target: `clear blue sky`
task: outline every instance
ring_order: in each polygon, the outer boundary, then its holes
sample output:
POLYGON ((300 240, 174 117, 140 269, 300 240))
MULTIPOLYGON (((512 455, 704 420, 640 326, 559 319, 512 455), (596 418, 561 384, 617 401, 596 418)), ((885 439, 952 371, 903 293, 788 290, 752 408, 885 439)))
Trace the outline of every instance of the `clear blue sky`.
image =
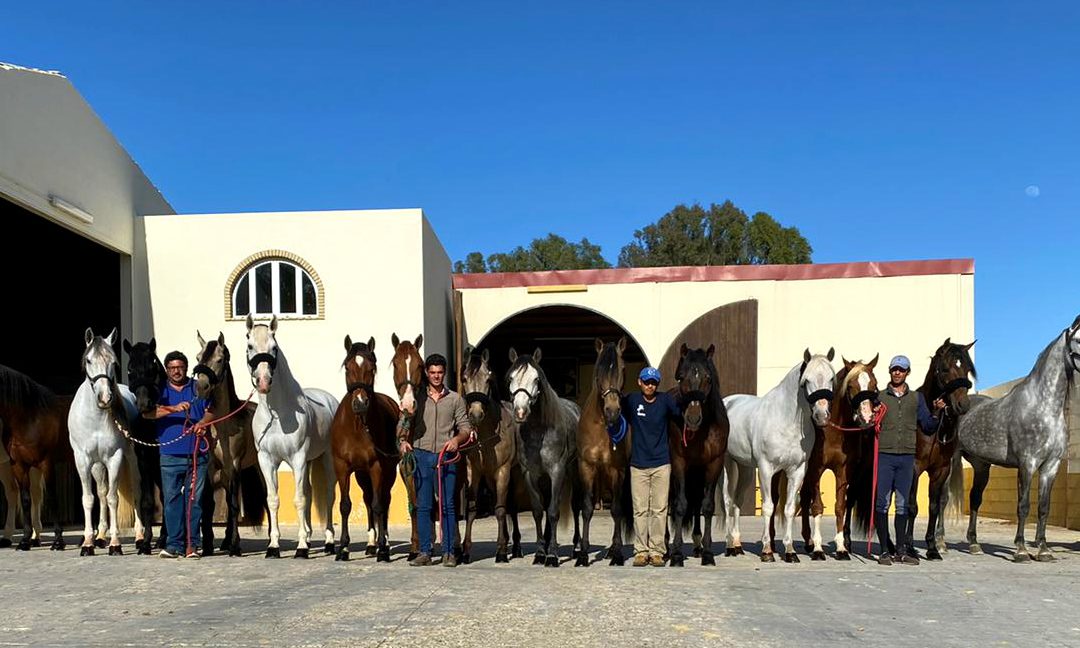
MULTIPOLYGON (((5 8, 0 23, 0 60, 64 72, 179 212, 422 207, 454 260, 471 250, 501 251, 551 232, 599 243, 612 262, 636 228, 654 221, 677 203, 733 201, 748 212, 763 210, 803 230, 818 262, 969 257, 976 259, 976 358, 983 388, 1028 372, 1039 350, 1080 311, 1077 255, 1080 196, 1080 7, 1074 2, 889 3, 775 3, 763 10, 713 2, 375 3, 224 2, 202 3, 19 2, 5 8)), ((934 318, 915 302, 876 317, 934 318)))

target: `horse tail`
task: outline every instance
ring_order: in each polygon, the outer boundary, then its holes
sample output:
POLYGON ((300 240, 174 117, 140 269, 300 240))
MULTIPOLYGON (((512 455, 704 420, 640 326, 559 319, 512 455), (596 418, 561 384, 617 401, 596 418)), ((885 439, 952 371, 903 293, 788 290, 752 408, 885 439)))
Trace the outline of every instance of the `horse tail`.
POLYGON ((621 493, 612 495, 621 497, 622 515, 622 530, 623 538, 630 539, 634 538, 634 513, 632 493, 632 488, 629 465, 627 465, 624 470, 621 493))
POLYGON ((267 511, 266 506, 267 489, 258 466, 255 465, 240 469, 239 474, 233 477, 240 480, 241 518, 243 524, 251 526, 261 526, 265 520, 267 511))
POLYGON ((714 494, 714 514, 716 522, 715 529, 721 533, 726 533, 727 515, 727 508, 725 498, 725 491, 726 469, 721 469, 714 494))
MULTIPOLYGON (((328 480, 335 480, 334 475, 328 475, 324 467, 324 462, 321 455, 319 457, 308 462, 309 474, 309 481, 311 485, 312 493, 312 499, 310 503, 311 509, 319 513, 320 517, 327 506, 333 504, 326 501, 326 495, 328 484, 328 480)), ((325 524, 332 521, 323 520, 325 524)), ((330 452, 329 448, 324 452, 330 452)))
MULTIPOLYGON (((124 459, 121 464, 117 482, 118 486, 117 490, 119 498, 118 513, 116 521, 118 528, 128 528, 134 526, 137 509, 141 502, 140 496, 148 496, 139 492, 141 486, 140 473, 137 458, 133 447, 130 443, 123 449, 124 459)), ((153 521, 140 520, 144 527, 150 526, 153 521)), ((102 509, 106 506, 106 502, 99 502, 102 509)))
POLYGON ((852 532, 861 535, 869 531, 871 514, 874 504, 873 481, 872 467, 874 459, 872 438, 867 434, 861 441, 860 460, 856 466, 853 477, 848 484, 847 505, 852 511, 851 518, 852 532))
POLYGON ((948 520, 955 523, 962 519, 964 490, 964 475, 962 459, 962 454, 957 447, 952 456, 947 491, 948 500, 945 512, 948 520))
POLYGON ((694 520, 700 513, 704 497, 705 482, 704 471, 688 467, 685 474, 685 489, 687 504, 686 511, 681 522, 684 532, 688 532, 692 530, 694 520))

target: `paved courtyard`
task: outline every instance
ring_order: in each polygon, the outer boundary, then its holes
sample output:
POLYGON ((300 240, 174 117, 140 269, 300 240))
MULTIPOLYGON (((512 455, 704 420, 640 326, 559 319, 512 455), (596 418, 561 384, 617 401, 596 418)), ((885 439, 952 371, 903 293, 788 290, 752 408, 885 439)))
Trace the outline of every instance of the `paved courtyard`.
MULTIPOLYGON (((1015 565, 1009 555, 1014 526, 994 520, 983 521, 979 534, 987 555, 971 556, 954 545, 943 562, 885 568, 858 556, 847 564, 839 561, 761 564, 756 543, 746 545, 753 555, 726 559, 718 545, 717 567, 703 567, 691 560, 685 568, 611 568, 604 561, 582 569, 566 563, 559 569, 534 567, 529 559, 494 564, 494 521, 481 520, 474 563, 456 569, 407 567, 403 545, 396 545, 392 564, 377 564, 354 543, 352 561, 343 564, 321 554, 307 561, 290 560, 294 543, 285 543, 283 560, 263 560, 261 532, 246 528, 245 558, 217 556, 197 561, 137 557, 129 543, 124 557, 79 557, 77 549, 58 554, 43 548, 24 553, 0 549, 0 575, 5 589, 0 645, 363 646, 626 646, 645 645, 818 646, 857 643, 868 646, 1080 646, 1080 532, 1056 528, 1048 530, 1056 562, 1015 565)), ((592 538, 609 537, 610 521, 597 514, 592 538)), ((744 538, 758 537, 760 522, 744 519, 744 538)), ((407 538, 407 529, 393 529, 393 538, 407 538)), ((960 528, 951 528, 950 540, 961 538, 960 528)), ((68 542, 77 543, 77 533, 69 533, 68 542)))

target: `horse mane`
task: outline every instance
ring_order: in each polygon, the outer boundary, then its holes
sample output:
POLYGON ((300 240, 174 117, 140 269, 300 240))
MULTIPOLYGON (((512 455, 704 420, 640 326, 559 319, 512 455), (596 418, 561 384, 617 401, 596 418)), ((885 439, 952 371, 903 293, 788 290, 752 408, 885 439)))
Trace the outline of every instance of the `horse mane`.
POLYGON ((534 362, 531 355, 520 355, 507 372, 508 377, 530 366, 537 371, 540 387, 537 399, 537 414, 541 425, 545 427, 560 427, 565 425, 566 409, 563 405, 563 399, 554 391, 540 366, 534 362))
POLYGON ((32 416, 50 407, 56 398, 53 392, 19 371, 0 364, 0 405, 7 406, 15 404, 25 408, 32 416))
POLYGON ((81 356, 80 361, 80 372, 85 374, 86 368, 86 363, 91 351, 99 351, 112 357, 112 362, 118 364, 118 358, 114 349, 100 336, 95 336, 90 344, 86 347, 81 356))
MULTIPOLYGON (((936 389, 940 389, 944 385, 936 385, 936 379, 935 362, 941 357, 957 358, 962 362, 961 367, 964 371, 965 375, 970 374, 972 378, 977 380, 978 376, 974 363, 964 345, 950 342, 939 347, 933 355, 922 385, 916 391, 922 392, 928 399, 936 394, 936 389)), ((1047 349, 1052 348, 1053 342, 1047 349)), ((1035 364, 1038 366, 1039 360, 1035 364)), ((1042 357, 1040 354, 1040 362, 1042 357)))

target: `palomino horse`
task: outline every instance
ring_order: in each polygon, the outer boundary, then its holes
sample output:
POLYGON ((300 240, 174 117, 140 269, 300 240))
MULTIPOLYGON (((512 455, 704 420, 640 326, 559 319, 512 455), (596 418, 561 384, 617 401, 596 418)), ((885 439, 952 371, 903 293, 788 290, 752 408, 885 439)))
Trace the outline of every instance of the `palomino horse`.
POLYGON ((349 335, 343 340, 347 355, 343 363, 346 375, 346 397, 338 407, 331 428, 331 448, 340 501, 341 526, 340 543, 336 560, 347 561, 350 556, 349 516, 352 509, 350 482, 353 474, 362 490, 368 526, 367 555, 375 555, 378 562, 390 562, 390 551, 388 541, 388 515, 399 456, 395 432, 400 413, 397 405, 391 397, 375 392, 374 385, 377 369, 377 360, 374 352, 375 342, 373 337, 366 343, 353 343, 349 335))
MULTIPOLYGON (((727 511, 728 552, 741 546, 739 527, 739 505, 752 482, 753 468, 757 468, 761 497, 764 526, 761 561, 774 562, 771 525, 774 510, 773 477, 782 471, 787 479, 787 490, 783 514, 785 562, 799 562, 792 539, 794 516, 798 497, 816 437, 815 426, 824 426, 828 421, 836 375, 831 365, 835 350, 831 349, 826 355, 812 355, 806 349, 802 363, 794 366, 780 383, 762 397, 740 394, 728 396, 724 400, 731 426, 725 469, 724 497, 727 511)), ((815 551, 821 548, 820 529, 813 540, 815 551)))
POLYGON ((209 401, 210 408, 214 415, 213 432, 216 442, 213 446, 211 481, 213 488, 205 488, 202 506, 202 526, 203 556, 212 555, 214 551, 213 519, 216 502, 214 494, 218 488, 224 488, 227 511, 226 528, 220 549, 230 556, 242 556, 239 532, 239 522, 242 498, 248 523, 261 525, 265 511, 266 490, 262 480, 253 470, 259 463, 252 430, 252 420, 255 404, 240 399, 236 393, 231 366, 231 354, 220 331, 217 339, 205 340, 197 330, 197 338, 200 348, 193 371, 196 396, 209 401))
MULTIPOLYGON (((16 508, 16 496, 20 497, 24 526, 23 538, 16 547, 20 550, 28 550, 33 546, 40 546, 42 487, 53 472, 53 463, 67 444, 63 442, 67 434, 67 414, 72 399, 54 395, 51 391, 21 373, 0 364, 0 434, 3 438, 3 457, 0 464, 7 503, 7 514, 0 546, 11 546, 16 508)), ((55 526, 52 550, 63 550, 65 546, 58 512, 54 512, 55 526)), ((56 489, 49 489, 50 496, 56 489)))
POLYGON ((333 508, 335 484, 330 478, 334 466, 330 450, 330 425, 338 405, 337 399, 327 392, 315 388, 303 389, 292 374, 286 357, 276 339, 277 321, 276 315, 268 325, 255 325, 250 314, 247 319, 247 361, 258 398, 258 405, 253 418, 252 425, 260 466, 267 489, 267 505, 270 517, 270 536, 265 558, 280 558, 280 533, 278 521, 278 468, 283 461, 291 467, 295 481, 295 504, 298 520, 298 545, 294 558, 308 558, 311 532, 311 485, 308 472, 321 476, 326 495, 323 517, 325 524, 325 553, 334 554, 333 508), (322 461, 323 474, 310 470, 312 462, 322 461))
MULTIPOLYGON (((1068 430, 1065 415, 1065 406, 1076 371, 1080 369, 1080 315, 1055 337, 1039 356, 1031 372, 1004 397, 975 405, 959 422, 958 435, 962 455, 973 465, 974 477, 970 495, 970 511, 967 538, 971 554, 982 553, 976 534, 977 516, 991 465, 1018 468, 1017 532, 1015 538, 1015 562, 1025 562, 1031 559, 1024 536, 1024 527, 1030 508, 1030 487, 1035 470, 1039 473, 1038 520, 1035 541, 1038 547, 1036 560, 1045 561, 1054 559, 1045 541, 1045 529, 1050 507, 1051 490, 1068 444, 1068 430)), ((963 494, 952 489, 951 496, 958 498, 963 494)))
POLYGON ((97 483, 101 510, 101 528, 108 522, 109 555, 123 555, 117 524, 121 468, 126 463, 132 478, 130 487, 136 492, 135 523, 136 543, 144 538, 138 493, 139 471, 133 450, 125 434, 138 413, 133 395, 127 387, 118 383, 119 364, 112 346, 116 338, 115 328, 106 339, 96 335, 88 328, 85 333, 86 348, 82 357, 82 366, 85 379, 74 396, 68 415, 69 438, 82 488, 82 501, 84 512, 84 536, 80 556, 94 555, 94 536, 91 524, 93 497, 91 479, 97 483))
POLYGON ((853 512, 856 531, 864 531, 868 528, 870 508, 873 504, 872 477, 869 465, 872 460, 874 411, 873 404, 877 398, 877 382, 873 372, 879 358, 877 354, 869 363, 843 360, 844 367, 836 375, 838 397, 832 400, 827 425, 816 428, 816 440, 808 465, 800 500, 804 542, 813 560, 825 560, 825 554, 821 542, 820 522, 824 509, 819 482, 826 469, 833 471, 835 481, 835 501, 833 510, 836 518, 835 553, 836 560, 850 560, 851 535, 853 512))
MULTIPOLYGON (((391 339, 394 350, 392 365, 395 388, 400 399, 401 426, 411 426, 419 405, 424 400, 425 382, 423 367, 424 362, 419 350, 423 342, 423 334, 418 335, 414 342, 400 340, 394 332, 391 339)), ((398 468, 406 488, 412 528, 408 560, 415 558, 419 552, 418 522, 416 511, 415 462, 410 454, 401 458, 398 468)), ((434 520, 426 520, 421 523, 434 525, 434 520)), ((439 509, 433 507, 433 514, 439 509)))
MULTIPOLYGON (((130 432, 134 445, 134 451, 139 466, 141 514, 147 530, 145 540, 136 543, 137 554, 150 555, 152 548, 153 525, 156 513, 156 501, 160 492, 163 496, 160 466, 160 458, 155 421, 144 417, 154 413, 167 382, 166 372, 156 353, 156 340, 152 337, 149 343, 139 342, 133 345, 127 340, 123 340, 123 349, 128 355, 128 387, 135 396, 136 406, 140 415, 133 421, 130 432)), ((164 548, 168 534, 163 516, 157 547, 164 548)))
MULTIPOLYGON (((497 380, 489 365, 489 353, 487 349, 479 353, 471 346, 465 349, 466 362, 461 375, 460 385, 466 401, 469 418, 476 432, 477 448, 468 454, 468 482, 466 490, 466 527, 462 549, 462 562, 471 562, 472 530, 477 513, 477 503, 481 486, 486 484, 495 496, 495 514, 498 530, 495 563, 509 562, 507 512, 508 500, 513 496, 511 478, 517 468, 516 455, 516 432, 510 405, 499 400, 496 385, 497 380)), ((520 543, 515 541, 512 549, 514 557, 521 557, 520 543)), ((514 527, 518 526, 516 510, 512 515, 514 527)))
MULTIPOLYGON (((927 549, 926 558, 936 560, 942 558, 941 553, 946 551, 943 510, 948 501, 948 484, 954 455, 957 447, 956 434, 959 420, 971 407, 968 391, 972 386, 971 378, 978 377, 969 352, 975 341, 968 345, 954 344, 947 338, 933 356, 925 379, 919 390, 929 404, 940 398, 946 400, 947 407, 939 413, 939 425, 937 430, 920 430, 917 439, 914 477, 909 498, 908 538, 913 538, 915 519, 918 513, 917 497, 919 476, 926 471, 929 477, 929 519, 925 538, 927 549)), ((915 552, 913 544, 908 550, 915 552)))
MULTIPOLYGON (((564 496, 568 495, 576 509, 574 464, 576 456, 576 435, 580 412, 576 403, 559 397, 548 381, 540 366, 541 352, 538 347, 531 356, 525 355, 519 356, 512 347, 508 353, 511 364, 507 377, 514 419, 518 426, 518 455, 526 487, 529 493, 538 534, 538 547, 533 563, 554 567, 559 567, 557 532, 561 508, 564 502, 564 496), (544 522, 542 538, 540 533, 542 517, 544 522)), ((575 510, 574 515, 576 527, 577 517, 575 510)))
POLYGON ((589 532, 595 499, 607 499, 610 503, 614 528, 612 542, 606 554, 611 566, 625 564, 622 549, 624 532, 631 534, 633 527, 632 504, 627 502, 628 486, 625 480, 629 467, 631 440, 628 433, 628 423, 622 418, 621 401, 625 375, 625 365, 622 356, 628 344, 625 336, 616 343, 605 343, 599 339, 594 340, 597 353, 593 383, 578 425, 577 446, 581 491, 582 530, 576 566, 589 566, 589 532), (608 429, 617 429, 616 438, 609 435, 608 429))
POLYGON ((669 495, 671 524, 669 530, 671 540, 668 546, 670 566, 679 567, 684 566, 683 531, 693 525, 694 555, 700 555, 702 565, 716 565, 712 547, 712 521, 715 511, 717 485, 722 474, 724 458, 728 450, 729 422, 719 384, 717 371, 712 358, 716 348, 713 344, 706 349, 691 349, 684 343, 681 347, 675 378, 677 384, 672 391, 683 413, 684 425, 680 429, 674 422, 669 425, 669 446, 671 454, 671 487, 669 495))

